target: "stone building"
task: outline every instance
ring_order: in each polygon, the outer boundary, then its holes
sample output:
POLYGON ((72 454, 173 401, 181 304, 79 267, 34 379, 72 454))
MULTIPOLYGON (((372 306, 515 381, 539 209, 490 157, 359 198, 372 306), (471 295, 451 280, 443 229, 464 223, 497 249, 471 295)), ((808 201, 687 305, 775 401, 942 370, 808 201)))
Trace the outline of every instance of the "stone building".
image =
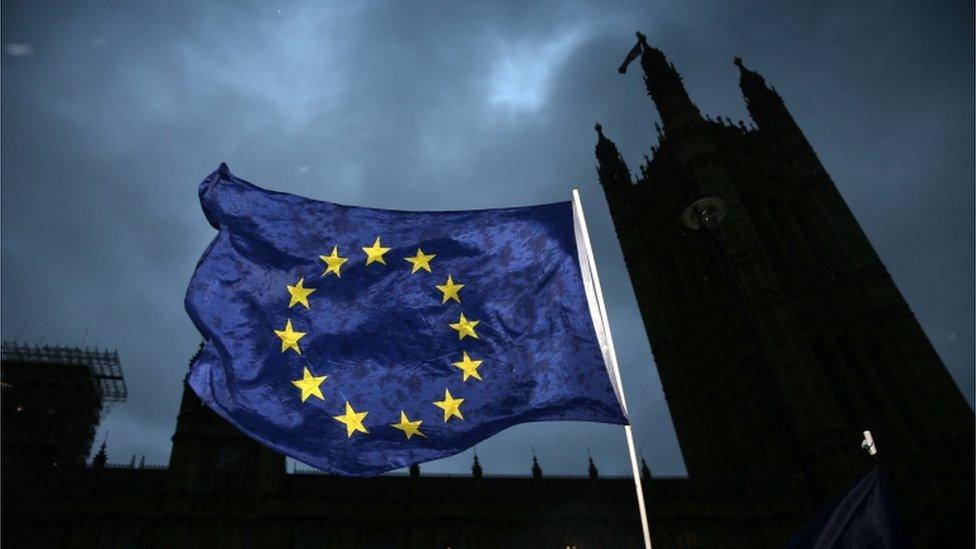
MULTIPOLYGON (((205 406, 190 389, 185 387, 168 467, 106 465, 104 444, 90 467, 3 467, 3 542, 5 547, 340 547, 495 548, 499 547, 614 548, 643 547, 632 478, 602 476, 591 460, 587 476, 549 476, 534 459, 531 475, 486 475, 476 460, 469 475, 388 474, 366 479, 337 477, 308 471, 286 472, 284 457, 250 440, 205 406)), ((797 514, 761 519, 728 499, 715 499, 684 478, 653 478, 645 465, 643 472, 656 547, 755 546, 758 534, 767 530, 776 540, 790 533, 807 517, 797 514)), ((765 501, 777 501, 775 493, 765 501)))
POLYGON ((43 464, 48 467, 80 466, 86 462, 91 451, 96 428, 104 411, 113 403, 125 401, 127 393, 117 353, 112 351, 53 346, 32 346, 3 342, 0 346, 2 365, 0 372, 2 439, 0 446, 3 468, 43 464))
POLYGON ((659 114, 658 143, 634 180, 615 146, 597 125, 599 172, 689 474, 705 488, 722 485, 746 497, 758 485, 777 484, 797 502, 795 509, 827 502, 866 471, 868 464, 852 445, 865 429, 872 431, 895 486, 898 507, 920 546, 973 545, 973 413, 776 89, 736 57, 741 89, 754 126, 703 116, 686 91, 676 68, 638 33, 643 80, 659 114))
MULTIPOLYGON (((689 474, 680 478, 655 478, 644 466, 644 484, 654 548, 780 547, 826 504, 870 468, 873 461, 857 448, 863 430, 872 430, 895 487, 898 507, 919 547, 973 546, 973 414, 779 95, 738 59, 742 89, 756 128, 703 117, 686 92, 676 69, 641 37, 640 54, 647 87, 663 121, 658 143, 635 183, 614 144, 600 132, 597 147, 598 170, 632 280, 689 474)), ((487 475, 476 460, 469 475, 388 474, 365 480, 286 470, 284 458, 237 432, 185 387, 168 467, 108 466, 104 445, 89 467, 5 461, 2 473, 2 540, 5 547, 215 547, 622 548, 643 546, 632 479, 601 476, 595 465, 579 477, 548 477, 535 460, 530 475, 487 475)))

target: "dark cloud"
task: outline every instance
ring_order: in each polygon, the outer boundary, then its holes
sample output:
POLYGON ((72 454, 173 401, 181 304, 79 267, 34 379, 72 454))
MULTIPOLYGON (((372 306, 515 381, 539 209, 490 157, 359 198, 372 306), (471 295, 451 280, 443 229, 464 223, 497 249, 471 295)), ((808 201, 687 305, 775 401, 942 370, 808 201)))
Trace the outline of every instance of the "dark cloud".
MULTIPOLYGON (((636 70, 621 78, 615 71, 639 28, 674 61, 703 112, 746 118, 730 57, 739 54, 780 91, 970 402, 973 398, 973 199, 973 6, 969 3, 764 3, 740 2, 607 5, 603 3, 381 3, 72 4, 4 2, 2 84, 2 338, 117 347, 124 362, 130 401, 115 406, 104 423, 112 461, 126 461, 133 452, 163 464, 168 455, 186 363, 200 340, 181 307, 185 286, 199 255, 213 235, 196 202, 196 183, 222 160, 237 174, 268 187, 336 202, 403 209, 457 209, 517 205, 566 199, 572 186, 583 192, 635 424, 638 445, 658 473, 681 473, 683 466, 652 358, 594 169, 592 123, 600 119, 634 168, 652 144, 655 115, 636 70)), ((604 473, 627 472, 625 443, 620 428, 568 423, 519 426, 477 447, 488 472, 527 472, 533 445, 547 473, 582 473, 588 447, 604 473)), ((427 465, 426 470, 461 471, 469 467, 471 453, 427 465)))

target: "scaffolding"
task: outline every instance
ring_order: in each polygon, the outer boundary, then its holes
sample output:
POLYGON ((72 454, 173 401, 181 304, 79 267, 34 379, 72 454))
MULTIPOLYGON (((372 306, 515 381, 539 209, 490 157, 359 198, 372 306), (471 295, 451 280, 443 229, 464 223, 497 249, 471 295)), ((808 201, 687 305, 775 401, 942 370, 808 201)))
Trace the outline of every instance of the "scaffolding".
POLYGON ((2 391, 3 460, 5 464, 24 463, 58 466, 83 464, 90 452, 95 432, 103 413, 112 403, 126 401, 127 391, 117 351, 96 350, 74 347, 26 345, 4 341, 0 346, 0 387, 2 391))
POLYGON ((54 364, 71 364, 87 366, 97 381, 101 399, 105 402, 124 402, 127 397, 127 391, 117 351, 100 350, 91 350, 86 348, 53 346, 33 346, 8 342, 3 342, 0 346, 0 360, 4 363, 12 362, 54 364))

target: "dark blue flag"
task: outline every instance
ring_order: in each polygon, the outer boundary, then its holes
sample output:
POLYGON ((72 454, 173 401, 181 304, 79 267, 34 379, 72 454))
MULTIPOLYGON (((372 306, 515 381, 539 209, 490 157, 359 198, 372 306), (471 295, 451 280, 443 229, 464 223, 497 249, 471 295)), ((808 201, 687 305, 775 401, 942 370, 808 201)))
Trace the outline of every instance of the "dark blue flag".
POLYGON ((791 540, 787 549, 899 549, 911 547, 890 497, 886 470, 878 464, 844 494, 824 509, 791 540))
POLYGON ((202 257, 189 284, 185 308, 205 339, 204 349, 191 366, 187 381, 204 402, 243 432, 275 450, 331 473, 362 476, 455 454, 514 424, 559 419, 627 424, 605 361, 606 342, 598 316, 588 269, 582 269, 572 202, 517 208, 447 212, 409 212, 344 206, 262 189, 231 175, 223 164, 200 184, 199 193, 205 216, 219 232, 202 257))

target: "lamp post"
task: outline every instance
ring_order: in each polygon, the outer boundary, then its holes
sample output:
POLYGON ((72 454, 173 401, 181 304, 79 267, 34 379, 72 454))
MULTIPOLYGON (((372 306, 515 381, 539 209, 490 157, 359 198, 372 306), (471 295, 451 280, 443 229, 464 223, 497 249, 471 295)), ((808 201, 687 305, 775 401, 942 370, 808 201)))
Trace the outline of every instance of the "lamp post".
POLYGON ((729 256, 724 236, 720 226, 728 211, 725 201, 715 196, 696 199, 682 214, 682 220, 685 226, 696 231, 703 230, 715 249, 721 268, 731 290, 731 295, 745 327, 748 332, 754 352, 761 363, 766 364, 766 356, 744 297, 733 265, 729 256))
POLYGON ((752 350, 762 381, 774 400, 773 405, 779 419, 786 420, 780 426, 784 443, 789 445, 797 455, 800 465, 799 475, 809 494, 817 494, 804 453, 799 449, 797 436, 789 426, 793 421, 792 411, 787 407, 775 379, 751 314, 748 308, 720 226, 728 212, 726 202, 718 197, 698 198, 683 211, 682 218, 683 224, 691 230, 704 232, 713 246, 720 265, 729 287, 731 296, 748 336, 752 350))

